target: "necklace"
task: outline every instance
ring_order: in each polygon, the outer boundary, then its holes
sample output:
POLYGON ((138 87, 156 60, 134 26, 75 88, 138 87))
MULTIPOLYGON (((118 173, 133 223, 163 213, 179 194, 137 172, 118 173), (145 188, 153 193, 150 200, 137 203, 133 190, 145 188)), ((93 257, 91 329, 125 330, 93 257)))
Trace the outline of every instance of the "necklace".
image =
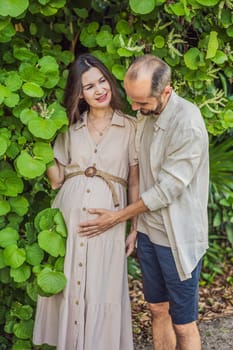
POLYGON ((98 132, 99 136, 103 136, 104 132, 110 125, 112 121, 112 118, 110 118, 108 123, 106 124, 104 128, 100 130, 100 129, 97 128, 91 120, 92 119, 88 118, 88 121, 97 132, 98 132))

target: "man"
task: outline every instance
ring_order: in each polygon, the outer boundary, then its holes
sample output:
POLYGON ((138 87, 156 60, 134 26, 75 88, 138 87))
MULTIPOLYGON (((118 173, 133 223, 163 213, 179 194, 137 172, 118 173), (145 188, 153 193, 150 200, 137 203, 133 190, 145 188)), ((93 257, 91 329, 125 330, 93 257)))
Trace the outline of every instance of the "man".
POLYGON ((144 295, 149 304, 152 316, 153 341, 154 349, 159 350, 173 350, 177 347, 181 350, 201 350, 201 341, 196 322, 198 315, 198 287, 202 258, 208 246, 207 208, 208 194, 209 161, 208 156, 208 137, 204 122, 199 110, 195 105, 180 97, 171 88, 171 71, 169 66, 163 61, 151 55, 146 55, 136 59, 126 73, 124 84, 126 92, 132 103, 132 109, 138 111, 138 123, 136 141, 138 151, 140 174, 140 199, 136 202, 121 210, 115 212, 99 209, 90 210, 91 213, 100 214, 97 219, 82 224, 80 228, 80 234, 92 237, 125 220, 138 215, 138 256, 142 271, 144 295))

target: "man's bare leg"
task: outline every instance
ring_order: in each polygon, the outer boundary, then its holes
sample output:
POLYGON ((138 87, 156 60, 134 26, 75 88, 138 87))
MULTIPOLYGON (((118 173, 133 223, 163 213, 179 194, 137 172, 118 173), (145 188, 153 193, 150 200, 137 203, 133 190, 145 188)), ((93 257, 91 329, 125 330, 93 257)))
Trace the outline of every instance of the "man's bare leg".
MULTIPOLYGON (((169 312, 168 313, 169 307, 169 302, 162 302, 164 303, 150 304, 149 303, 149 307, 152 315, 152 326, 153 342, 153 346, 154 350, 176 350, 176 338, 174 330, 169 312)), ((192 350, 196 350, 194 347, 192 350)))
POLYGON ((181 325, 173 325, 176 334, 177 342, 179 350, 201 350, 201 341, 199 331, 196 322, 192 322, 187 324, 181 325))

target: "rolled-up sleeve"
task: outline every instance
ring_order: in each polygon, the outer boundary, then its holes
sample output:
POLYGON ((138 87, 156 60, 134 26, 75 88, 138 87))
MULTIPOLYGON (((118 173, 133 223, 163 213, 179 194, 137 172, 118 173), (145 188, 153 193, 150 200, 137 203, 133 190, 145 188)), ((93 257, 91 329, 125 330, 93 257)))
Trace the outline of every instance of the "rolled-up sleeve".
MULTIPOLYGON (((201 156, 204 148, 203 145, 203 133, 201 129, 189 127, 191 128, 175 129, 173 134, 166 150, 166 154, 154 185, 146 191, 141 194, 141 198, 150 211, 157 210, 168 206, 178 197, 191 182, 200 162, 201 156)), ((156 157, 156 149, 151 149, 151 157, 156 157)))

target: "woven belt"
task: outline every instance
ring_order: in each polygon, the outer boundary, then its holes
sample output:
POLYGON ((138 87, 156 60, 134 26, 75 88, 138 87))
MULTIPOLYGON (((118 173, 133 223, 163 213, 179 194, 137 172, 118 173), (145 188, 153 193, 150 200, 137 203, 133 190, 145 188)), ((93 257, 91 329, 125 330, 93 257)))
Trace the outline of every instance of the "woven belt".
POLYGON ((127 182, 123 179, 121 178, 108 173, 100 170, 98 170, 93 166, 86 168, 83 172, 82 170, 78 171, 75 171, 69 174, 65 175, 65 180, 75 176, 82 175, 84 175, 88 177, 92 177, 97 176, 103 179, 109 187, 112 193, 113 200, 115 208, 119 206, 119 203, 116 191, 112 182, 115 182, 120 184, 125 187, 127 186, 127 182))

